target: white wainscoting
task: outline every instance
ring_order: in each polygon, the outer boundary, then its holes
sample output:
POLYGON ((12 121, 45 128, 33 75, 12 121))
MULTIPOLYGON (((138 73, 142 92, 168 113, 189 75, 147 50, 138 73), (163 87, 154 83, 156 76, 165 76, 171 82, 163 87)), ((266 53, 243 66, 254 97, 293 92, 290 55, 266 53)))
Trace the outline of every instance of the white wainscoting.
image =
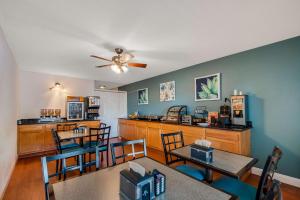
MULTIPOLYGON (((280 181, 280 182, 288 184, 293 186, 298 187, 300 188, 300 179, 285 175, 277 173, 275 173, 274 176, 274 178, 280 181)), ((252 174, 254 174, 260 176, 262 173, 262 169, 254 167, 251 170, 252 174)))

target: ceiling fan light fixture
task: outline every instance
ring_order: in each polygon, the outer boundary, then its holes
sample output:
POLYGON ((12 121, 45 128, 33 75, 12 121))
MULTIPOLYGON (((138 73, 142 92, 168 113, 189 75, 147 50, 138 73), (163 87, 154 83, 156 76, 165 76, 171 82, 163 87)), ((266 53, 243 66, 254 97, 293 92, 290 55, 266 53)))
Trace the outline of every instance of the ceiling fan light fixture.
POLYGON ((121 66, 121 67, 123 71, 123 72, 127 72, 128 71, 128 67, 126 66, 121 66))
POLYGON ((121 69, 118 67, 120 66, 118 66, 114 64, 112 65, 111 66, 112 71, 114 71, 114 72, 119 74, 120 72, 121 74, 121 69))

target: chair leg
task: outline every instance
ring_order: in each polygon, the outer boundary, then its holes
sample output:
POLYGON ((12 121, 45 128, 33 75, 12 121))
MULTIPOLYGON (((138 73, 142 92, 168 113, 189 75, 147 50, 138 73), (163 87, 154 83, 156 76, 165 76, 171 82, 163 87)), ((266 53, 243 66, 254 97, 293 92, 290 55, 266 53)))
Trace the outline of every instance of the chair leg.
POLYGON ((59 180, 61 180, 62 166, 62 161, 60 161, 60 165, 59 176, 59 180))
POLYGON ((91 164, 90 166, 91 160, 91 153, 89 153, 89 168, 91 172, 91 164))
POLYGON ((109 163, 108 150, 106 152, 106 157, 107 167, 109 167, 109 163))
POLYGON ((59 163, 59 160, 56 160, 56 174, 58 174, 58 169, 59 165, 58 167, 59 163))

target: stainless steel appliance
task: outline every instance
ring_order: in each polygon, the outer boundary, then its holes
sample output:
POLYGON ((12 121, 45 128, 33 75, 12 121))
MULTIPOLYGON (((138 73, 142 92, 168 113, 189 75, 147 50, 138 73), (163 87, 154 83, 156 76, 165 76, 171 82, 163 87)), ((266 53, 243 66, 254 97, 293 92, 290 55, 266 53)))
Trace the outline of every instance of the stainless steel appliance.
POLYGON ((248 117, 248 96, 246 95, 233 95, 235 96, 231 96, 231 116, 232 124, 235 125, 240 125, 245 126, 247 125, 248 117))
POLYGON ((67 120, 83 120, 84 118, 84 97, 80 97, 68 96, 67 99, 67 116, 67 120))
POLYGON ((100 103, 100 97, 98 96, 89 96, 87 97, 86 98, 86 118, 89 119, 94 119, 92 120, 98 119, 99 115, 100 103))
POLYGON ((221 107, 220 105, 220 118, 219 120, 222 127, 229 126, 231 122, 230 123, 231 113, 231 108, 230 106, 226 104, 226 102, 230 102, 231 101, 227 98, 225 98, 224 103, 221 107))
POLYGON ((183 114, 181 123, 185 125, 192 125, 192 118, 193 120, 192 115, 184 115, 183 114))

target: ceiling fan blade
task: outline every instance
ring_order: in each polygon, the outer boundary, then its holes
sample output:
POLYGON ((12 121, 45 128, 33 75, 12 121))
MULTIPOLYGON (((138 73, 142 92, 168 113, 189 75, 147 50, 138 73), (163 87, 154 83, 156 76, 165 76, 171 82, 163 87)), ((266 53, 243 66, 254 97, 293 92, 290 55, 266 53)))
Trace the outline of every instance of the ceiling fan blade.
POLYGON ((96 58, 108 61, 112 62, 111 61, 111 60, 97 56, 93 55, 89 56, 95 58, 96 58))
POLYGON ((111 64, 106 64, 108 65, 95 66, 98 68, 107 67, 107 66, 111 66, 111 64))
POLYGON ((146 68, 147 64, 137 63, 128 63, 126 64, 130 67, 135 67, 146 68))

